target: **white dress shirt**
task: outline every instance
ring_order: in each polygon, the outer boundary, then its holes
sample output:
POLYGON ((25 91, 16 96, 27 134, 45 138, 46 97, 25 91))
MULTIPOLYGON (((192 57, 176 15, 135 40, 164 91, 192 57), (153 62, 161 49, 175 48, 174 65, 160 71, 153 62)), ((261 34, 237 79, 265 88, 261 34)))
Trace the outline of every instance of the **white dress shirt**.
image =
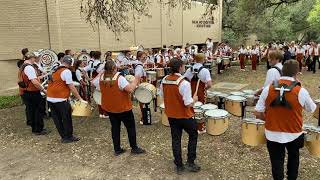
MULTIPOLYGON (((264 84, 264 87, 266 87, 271 84, 273 83, 273 81, 279 80, 281 76, 281 75, 278 70, 274 68, 271 68, 267 71, 266 80, 264 84)), ((281 71, 283 66, 281 63, 277 63, 275 66, 279 68, 281 71)))
POLYGON ((239 51, 240 54, 247 54, 247 50, 242 48, 240 48, 239 51))
POLYGON ((145 77, 146 76, 146 72, 143 67, 142 63, 139 61, 136 66, 134 70, 135 72, 135 76, 137 76, 141 78, 141 77, 145 77))
MULTIPOLYGON (((182 96, 183 100, 185 106, 189 106, 189 105, 194 102, 193 101, 191 89, 191 85, 188 81, 184 80, 183 79, 179 86, 179 94, 182 96)), ((163 97, 163 85, 161 82, 160 87, 160 96, 163 97)), ((181 74, 177 73, 175 73, 175 75, 182 76, 181 74)))
MULTIPOLYGON (((285 143, 293 141, 297 138, 302 134, 302 132, 296 133, 292 133, 280 132, 270 131, 266 129, 265 130, 266 138, 270 141, 272 141, 280 143, 285 143)), ((304 109, 305 111, 309 112, 313 112, 315 111, 317 106, 316 105, 311 98, 307 90, 303 88, 301 88, 298 95, 298 99, 300 104, 304 109)), ((264 88, 262 92, 255 108, 255 111, 264 113, 266 109, 266 107, 265 103, 268 96, 269 89, 270 85, 268 85, 268 86, 264 88)), ((284 76, 279 79, 284 80, 296 81, 291 77, 284 77, 284 76)))
MULTIPOLYGON (((64 82, 68 85, 73 84, 72 75, 71 71, 68 69, 66 69, 62 71, 60 76, 63 81, 66 81, 64 82)), ((60 98, 53 98, 48 96, 47 99, 47 101, 54 103, 66 101, 68 99, 60 98)))
MULTIPOLYGON (((208 69, 204 68, 198 73, 198 78, 202 81, 200 82, 206 83, 212 80, 211 78, 210 71, 208 69)), ((190 81, 191 81, 194 75, 191 70, 191 68, 190 68, 185 72, 184 77, 185 77, 190 81)), ((193 69, 197 69, 199 70, 203 65, 199 63, 197 63, 193 65, 193 69)))
POLYGON ((318 47, 314 48, 315 47, 310 47, 309 52, 310 57, 311 56, 314 49, 314 54, 315 56, 319 56, 319 51, 318 47))
POLYGON ((32 80, 37 78, 37 75, 35 70, 33 66, 31 65, 29 65, 25 67, 24 70, 25 75, 27 76, 29 80, 32 80))

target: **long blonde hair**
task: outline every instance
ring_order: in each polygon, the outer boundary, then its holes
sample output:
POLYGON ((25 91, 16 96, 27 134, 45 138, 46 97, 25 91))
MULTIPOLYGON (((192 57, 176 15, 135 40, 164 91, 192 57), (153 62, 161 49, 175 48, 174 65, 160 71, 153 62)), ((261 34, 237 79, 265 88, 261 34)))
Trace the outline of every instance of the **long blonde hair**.
POLYGON ((110 86, 112 86, 114 82, 113 78, 114 74, 114 69, 115 71, 116 66, 115 62, 112 60, 107 60, 105 63, 104 71, 105 70, 103 77, 103 80, 102 80, 105 85, 108 79, 110 79, 110 86))

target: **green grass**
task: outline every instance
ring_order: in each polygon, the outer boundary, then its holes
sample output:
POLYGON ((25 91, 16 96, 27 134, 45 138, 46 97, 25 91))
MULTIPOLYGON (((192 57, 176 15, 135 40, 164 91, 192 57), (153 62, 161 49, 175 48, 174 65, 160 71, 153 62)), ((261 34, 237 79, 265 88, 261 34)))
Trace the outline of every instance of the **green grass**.
POLYGON ((22 105, 22 101, 20 97, 21 96, 0 96, 0 109, 10 108, 16 106, 22 105))

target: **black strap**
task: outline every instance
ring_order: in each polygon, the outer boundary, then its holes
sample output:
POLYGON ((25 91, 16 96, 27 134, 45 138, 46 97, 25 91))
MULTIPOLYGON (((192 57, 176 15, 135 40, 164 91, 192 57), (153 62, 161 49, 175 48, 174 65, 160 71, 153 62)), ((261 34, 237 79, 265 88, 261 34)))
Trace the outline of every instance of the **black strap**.
POLYGON ((192 67, 190 67, 191 72, 194 74, 192 79, 194 80, 198 80, 199 79, 198 74, 202 71, 200 70, 204 69, 203 65, 202 67, 198 68, 200 69, 195 69, 192 67))
MULTIPOLYGON (((292 107, 286 99, 285 95, 286 91, 285 90, 282 97, 281 97, 279 92, 279 96, 274 99, 270 105, 271 105, 271 107, 281 106, 286 107, 290 109, 292 109, 292 107)), ((275 89, 276 88, 283 87, 290 90, 288 91, 291 92, 291 90, 297 86, 301 86, 301 83, 296 81, 291 82, 291 84, 289 86, 285 84, 279 84, 279 82, 278 81, 274 81, 273 85, 275 89)))
POLYGON ((279 73, 281 77, 282 75, 282 71, 279 67, 275 66, 271 66, 271 68, 273 68, 277 70, 279 73))

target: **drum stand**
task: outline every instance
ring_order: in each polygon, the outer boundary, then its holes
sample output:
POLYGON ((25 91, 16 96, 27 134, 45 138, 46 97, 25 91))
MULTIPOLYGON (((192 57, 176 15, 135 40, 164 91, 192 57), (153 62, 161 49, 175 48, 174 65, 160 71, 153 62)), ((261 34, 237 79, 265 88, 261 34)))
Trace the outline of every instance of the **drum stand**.
POLYGON ((149 108, 150 103, 146 104, 144 104, 144 107, 142 109, 142 113, 143 125, 150 125, 152 124, 151 117, 151 113, 150 106, 149 108))

